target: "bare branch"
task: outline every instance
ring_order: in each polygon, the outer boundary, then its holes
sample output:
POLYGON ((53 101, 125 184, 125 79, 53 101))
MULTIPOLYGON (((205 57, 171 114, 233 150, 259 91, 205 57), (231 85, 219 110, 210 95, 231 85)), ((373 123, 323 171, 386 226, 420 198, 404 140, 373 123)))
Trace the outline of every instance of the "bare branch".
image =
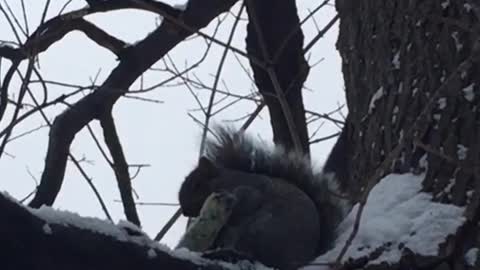
MULTIPOLYGON (((22 82, 19 93, 17 104, 21 104, 25 95, 27 91, 29 82, 31 77, 34 65, 34 59, 30 57, 26 73, 25 78, 22 82)), ((11 123, 15 122, 20 112, 21 106, 16 106, 12 118, 10 125, 8 125, 12 128, 6 129, 6 133, 4 138, 1 144, 0 145, 0 159, 4 151, 10 135, 13 129, 13 125, 11 125, 11 123)))
MULTIPOLYGON (((42 216, 0 194, 0 231, 3 245, 2 254, 2 264, 7 269, 48 269, 52 270, 75 269, 111 269, 124 270, 139 269, 150 270, 167 269, 190 270, 224 270, 220 263, 196 256, 194 262, 178 256, 172 251, 158 244, 144 235, 132 235, 126 228, 112 225, 106 223, 101 226, 112 226, 108 229, 112 234, 96 232, 96 227, 79 227, 74 223, 56 223, 52 221, 43 219, 42 216)), ((102 223, 98 219, 95 224, 102 223)))
POLYGON ((209 100, 208 106, 205 117, 206 117, 205 121, 205 125, 202 132, 201 146, 200 149, 199 154, 201 157, 204 153, 205 142, 207 135, 207 131, 209 126, 209 122, 212 115, 212 109, 214 101, 215 95, 217 91, 218 84, 221 74, 225 61, 227 55, 233 39, 235 32, 237 26, 239 21, 245 5, 242 5, 239 11, 235 21, 233 25, 227 42, 227 46, 224 49, 220 62, 218 66, 217 71, 209 100))
POLYGON ((116 129, 113 117, 111 112, 106 112, 101 118, 100 123, 102 127, 105 141, 108 148, 113 159, 113 169, 117 179, 118 186, 122 200, 125 214, 128 221, 140 226, 140 221, 132 194, 131 178, 129 173, 128 166, 116 129))
POLYGON ((310 141, 310 144, 313 144, 325 141, 331 139, 338 137, 341 133, 342 132, 338 132, 321 138, 315 139, 310 141))
POLYGON ((339 15, 338 14, 333 18, 332 18, 326 26, 320 31, 317 34, 307 45, 304 50, 304 53, 307 53, 316 43, 317 42, 325 35, 338 20, 339 19, 339 15))
POLYGON ((178 219, 181 215, 182 213, 180 208, 177 209, 177 210, 172 216, 169 220, 161 230, 155 237, 154 239, 155 241, 159 241, 163 238, 173 225, 178 219))
MULTIPOLYGON (((68 151, 76 133, 92 120, 100 118, 105 112, 110 110, 115 103, 120 97, 139 76, 179 43, 189 36, 192 32, 181 31, 177 26, 167 23, 162 23, 158 28, 141 41, 129 48, 128 54, 122 57, 118 65, 112 71, 101 87, 74 104, 55 119, 51 129, 45 167, 37 193, 29 205, 38 207, 44 204, 51 205, 54 201, 62 185, 64 176, 68 151)), ((189 13, 181 16, 183 21, 188 23, 192 28, 199 29, 205 26, 213 19, 221 13, 229 9, 237 1, 220 1, 213 0, 205 1, 195 0, 188 2, 198 9, 190 8, 189 13)))

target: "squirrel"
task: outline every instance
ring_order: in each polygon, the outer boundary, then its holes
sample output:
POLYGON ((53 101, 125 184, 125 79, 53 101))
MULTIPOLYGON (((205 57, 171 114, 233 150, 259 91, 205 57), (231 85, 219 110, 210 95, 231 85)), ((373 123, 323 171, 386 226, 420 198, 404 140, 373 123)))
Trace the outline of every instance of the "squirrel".
POLYGON ((226 219, 222 218, 222 227, 211 241, 211 246, 202 250, 214 250, 231 249, 255 259, 267 266, 283 269, 295 269, 307 263, 330 248, 335 240, 335 230, 349 209, 349 204, 332 191, 336 189, 335 177, 321 172, 316 172, 312 166, 309 158, 295 152, 288 152, 281 146, 270 147, 244 133, 238 133, 230 128, 218 126, 214 129, 215 138, 209 138, 205 143, 206 154, 200 158, 196 168, 189 173, 182 184, 178 195, 182 213, 188 217, 196 217, 207 210, 201 210, 207 199, 213 194, 221 192, 230 194, 234 199, 226 219))

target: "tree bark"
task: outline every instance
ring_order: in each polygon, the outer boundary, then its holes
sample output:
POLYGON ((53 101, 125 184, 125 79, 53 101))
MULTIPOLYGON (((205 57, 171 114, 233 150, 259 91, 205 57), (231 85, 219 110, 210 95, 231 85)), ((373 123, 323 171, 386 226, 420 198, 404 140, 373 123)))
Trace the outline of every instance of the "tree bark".
POLYGON ((270 114, 274 142, 284 146, 285 148, 309 154, 309 140, 302 94, 302 88, 309 71, 309 67, 303 52, 303 46, 304 36, 300 24, 295 0, 277 0, 274 5, 267 1, 259 1, 247 0, 246 4, 249 20, 246 41, 247 52, 250 57, 260 60, 261 63, 250 61, 255 81, 259 91, 262 95, 267 106, 270 114))
POLYGON ((480 78, 479 7, 478 2, 465 0, 451 1, 428 1, 412 0, 378 1, 374 0, 354 1, 336 0, 340 19, 340 30, 337 46, 343 62, 342 67, 349 115, 342 135, 334 148, 327 164, 327 170, 337 172, 345 187, 355 194, 370 181, 374 171, 381 169, 384 175, 393 172, 401 173, 425 171, 424 190, 431 193, 436 201, 467 207, 465 214, 468 221, 441 249, 438 258, 428 261, 413 254, 405 255, 397 265, 380 267, 374 269, 397 269, 401 266, 407 266, 412 269, 468 269, 464 260, 464 253, 472 247, 480 245, 479 215, 480 189, 480 88, 480 78), (388 158, 393 158, 385 168, 378 168, 388 158), (428 166, 422 166, 426 160, 428 166))

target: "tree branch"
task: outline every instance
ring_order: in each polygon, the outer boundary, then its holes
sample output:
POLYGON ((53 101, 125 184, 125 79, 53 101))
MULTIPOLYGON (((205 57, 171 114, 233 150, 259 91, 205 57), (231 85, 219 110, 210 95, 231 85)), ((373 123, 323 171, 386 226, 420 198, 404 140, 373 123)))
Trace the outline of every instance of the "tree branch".
POLYGON ((42 217, 41 212, 33 212, 0 194, 0 237, 1 241, 0 250, 2 257, 2 269, 45 269, 56 270, 71 269, 75 270, 94 269, 114 269, 118 270, 145 269, 174 269, 183 270, 206 269, 218 270, 225 269, 215 262, 195 256, 194 262, 175 256, 175 253, 159 245, 140 232, 129 232, 128 227, 124 228, 100 221, 74 217, 80 223, 75 223, 71 218, 62 220, 62 213, 48 211, 48 218, 42 217), (102 230, 94 230, 101 226, 102 230), (55 219, 62 221, 57 223, 55 219))
POLYGON ((113 159, 112 167, 116 176, 118 186, 122 200, 126 219, 140 227, 140 221, 132 194, 131 178, 129 174, 128 164, 121 145, 116 129, 113 117, 111 112, 106 112, 103 116, 100 121, 103 131, 105 142, 113 159))
POLYGON ((81 31, 91 39, 99 45, 109 50, 113 53, 119 57, 121 53, 127 45, 127 43, 123 41, 118 39, 115 37, 110 35, 95 25, 83 19, 78 19, 76 22, 76 29, 81 31))
POLYGON ((96 43, 119 56, 121 51, 125 48, 126 43, 110 35, 91 23, 83 19, 83 17, 96 13, 130 8, 146 10, 169 17, 174 20, 181 12, 164 3, 148 0, 137 1, 121 0, 118 1, 96 1, 96 4, 57 16, 40 25, 21 47, 15 48, 8 46, 0 46, 0 57, 4 57, 13 61, 18 61, 23 60, 30 56, 46 51, 52 45, 56 42, 62 39, 65 35, 74 30, 79 30, 83 32, 96 43))
MULTIPOLYGON (((51 129, 45 167, 38 190, 30 205, 37 208, 43 204, 52 205, 61 187, 64 177, 68 152, 75 135, 89 122, 100 117, 113 106, 118 99, 126 92, 131 84, 152 65, 178 44, 192 34, 168 22, 164 22, 153 32, 144 39, 129 49, 127 54, 122 57, 117 65, 99 89, 80 100, 56 118, 51 129)), ((211 0, 190 0, 190 11, 182 16, 182 20, 189 22, 189 26, 195 29, 201 29, 221 13, 229 10, 236 1, 232 0, 227 1, 211 0)))
POLYGON ((295 1, 291 0, 278 1, 274 6, 262 1, 246 1, 249 20, 247 28, 247 51, 257 87, 262 95, 269 110, 275 143, 280 144, 289 149, 308 154, 309 152, 308 132, 306 124, 305 109, 302 96, 302 87, 310 69, 303 54, 303 32, 298 29, 300 24, 295 1), (251 58, 256 58, 266 63, 266 66, 260 66, 251 58), (273 57, 278 54, 275 63, 273 57), (278 20, 279 16, 283 20, 278 20))

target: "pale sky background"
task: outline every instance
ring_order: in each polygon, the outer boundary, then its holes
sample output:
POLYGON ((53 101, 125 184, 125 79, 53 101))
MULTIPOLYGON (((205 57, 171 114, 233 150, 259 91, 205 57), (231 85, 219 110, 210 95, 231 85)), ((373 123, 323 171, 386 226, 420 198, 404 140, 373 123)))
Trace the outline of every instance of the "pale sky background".
MULTIPOLYGON (((194 166, 198 156, 201 128, 186 114, 191 113, 200 120, 204 119, 193 97, 185 86, 157 88, 153 91, 135 96, 160 100, 162 104, 123 98, 114 106, 114 115, 127 160, 131 164, 148 164, 132 182, 141 202, 155 202, 176 203, 178 189, 184 177, 194 166)), ((117 63, 115 55, 95 44, 80 32, 72 32, 39 56, 39 67, 44 79, 88 86, 98 73, 97 84, 101 84, 117 63)), ((343 84, 340 59, 335 44, 338 33, 338 23, 315 46, 307 56, 310 65, 320 62, 312 67, 306 84, 309 89, 304 91, 304 99, 307 109, 322 113, 331 112, 344 102, 343 84)), ((48 139, 48 128, 43 128, 36 132, 9 143, 6 148, 7 155, 3 155, 0 160, 0 191, 5 191, 20 200, 34 189, 36 184, 32 176, 39 181, 43 169, 48 139)), ((115 220, 124 219, 123 208, 117 201, 119 196, 115 178, 112 170, 102 156, 89 133, 84 129, 75 138, 71 151, 77 159, 86 159, 81 164, 98 189, 115 220)), ((93 15, 86 18, 111 34, 131 44, 143 38, 156 27, 159 21, 155 14, 141 11, 124 10, 93 15)), ((106 218, 87 182, 69 161, 63 187, 53 207, 85 215, 106 218)), ((153 238, 178 208, 169 206, 137 206, 144 230, 153 238)), ((252 84, 239 65, 233 54, 229 53, 221 78, 232 93, 239 94, 250 93, 252 84)), ((196 38, 183 43, 172 50, 170 55, 180 70, 188 63, 192 64, 202 56, 205 43, 204 39, 196 38)), ((210 87, 224 48, 214 45, 209 55, 200 67, 189 75, 198 77, 210 87)), ((326 6, 303 27, 307 43, 317 34, 315 23, 321 28, 335 15, 334 6, 326 6)), ((252 111, 256 107, 251 102, 241 101, 214 117, 214 122, 236 119, 252 111)), ((44 0, 25 0, 30 33, 38 26, 45 2, 44 0)), ((261 117, 255 120, 249 131, 265 139, 272 139, 267 109, 263 109, 261 117)), ((319 166, 325 160, 335 140, 329 140, 312 146, 312 156, 319 166)), ((180 219, 162 241, 169 246, 174 246, 185 228, 185 219, 180 219)), ((46 123, 37 114, 18 126, 11 137, 46 123)), ((146 87, 160 82, 169 77, 165 72, 147 71, 142 82, 146 87)), ((4 16, 0 16, 0 41, 17 41, 4 16)), ((297 3, 302 20, 319 2, 314 0, 299 0, 297 3)), ((241 21, 234 39, 234 46, 243 49, 246 21, 241 21)), ((229 15, 220 28, 217 38, 226 41, 234 18, 229 15)), ((49 100, 62 94, 72 92, 71 88, 48 85, 49 100)), ((318 131, 315 138, 326 136, 339 131, 338 127, 326 122, 318 131)), ((66 1, 56 0, 51 3, 47 18, 55 16, 66 1)), ((45 110, 50 120, 65 109, 65 105, 58 105, 45 110)), ((21 0, 7 0, 14 13, 21 19, 21 0)), ((19 81, 17 77, 9 87, 9 97, 18 98, 19 81)), ((13 109, 11 104, 0 124, 0 132, 11 119, 13 109)), ((98 122, 90 124, 106 151, 98 122)), ((42 100, 44 94, 38 84, 31 84, 37 99, 42 100)), ((73 0, 67 11, 85 6, 84 0, 73 0)), ((211 92, 196 89, 205 106, 211 92)), ((2 81, 10 62, 3 58, 0 73, 2 81)), ((202 32, 212 33, 213 23, 202 32)), ((309 127, 311 134, 318 126, 319 122, 309 127)), ((229 103, 230 99, 222 102, 217 109, 229 103)), ((164 67, 160 60, 154 67, 164 67)), ((164 1, 168 3, 180 3, 184 1, 164 1)), ((238 10, 238 3, 232 11, 236 14, 238 10)), ((139 89, 138 81, 131 89, 139 89)), ((5 0, 0 0, 0 4, 5 8, 5 0)), ((240 56, 244 64, 248 66, 248 62, 240 56)), ((22 67, 24 72, 27 61, 24 61, 22 67)), ((235 123, 238 127, 245 120, 235 123)), ((28 95, 25 101, 32 103, 28 95)), ((223 95, 217 95, 218 101, 223 95)), ((341 120, 340 115, 333 116, 341 120)), ((222 83, 219 88, 225 89, 222 83)))

